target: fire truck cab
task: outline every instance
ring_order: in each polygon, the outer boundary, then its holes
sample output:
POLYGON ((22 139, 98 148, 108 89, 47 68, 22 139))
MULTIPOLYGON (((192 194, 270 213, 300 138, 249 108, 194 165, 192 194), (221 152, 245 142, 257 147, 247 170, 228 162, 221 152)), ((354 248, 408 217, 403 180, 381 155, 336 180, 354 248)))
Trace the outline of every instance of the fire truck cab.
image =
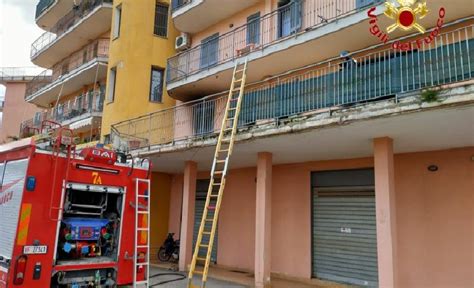
POLYGON ((114 287, 124 285, 134 285, 141 282, 146 283, 149 271, 148 266, 149 236, 148 229, 150 182, 150 165, 147 160, 133 159, 123 154, 101 148, 86 148, 80 154, 76 153, 72 141, 60 133, 42 145, 35 137, 0 146, 0 288, 27 287, 114 287))

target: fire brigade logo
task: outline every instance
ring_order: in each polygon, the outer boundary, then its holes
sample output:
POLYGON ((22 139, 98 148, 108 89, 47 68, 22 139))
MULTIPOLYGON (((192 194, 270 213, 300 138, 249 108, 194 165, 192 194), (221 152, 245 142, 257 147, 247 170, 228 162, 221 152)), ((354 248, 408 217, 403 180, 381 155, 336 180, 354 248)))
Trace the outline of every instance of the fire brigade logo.
MULTIPOLYGON (((378 17, 376 11, 378 7, 371 7, 367 12, 369 19, 369 32, 374 36, 378 38, 381 42, 385 44, 389 43, 390 39, 388 35, 398 29, 405 31, 410 31, 415 30, 422 34, 425 34, 426 30, 423 26, 416 22, 426 17, 429 11, 426 2, 422 2, 417 0, 396 0, 396 2, 389 1, 385 2, 385 10, 383 14, 387 17, 394 20, 397 22, 386 27, 386 33, 383 28, 379 26, 378 17)), ((396 50, 406 51, 414 49, 421 49, 424 44, 430 44, 439 33, 444 23, 444 19, 446 14, 445 8, 441 7, 438 13, 438 19, 434 28, 432 28, 428 36, 412 41, 405 42, 397 41, 392 41, 392 48, 396 50)))
POLYGON ((429 13, 426 2, 419 3, 415 0, 397 0, 400 6, 401 7, 396 7, 396 5, 392 3, 388 2, 385 3, 386 9, 384 13, 389 18, 396 20, 395 24, 391 25, 387 28, 387 32, 390 33, 394 31, 398 28, 407 31, 414 29, 418 30, 423 35, 426 31, 424 27, 417 23, 417 19, 422 19, 429 13))

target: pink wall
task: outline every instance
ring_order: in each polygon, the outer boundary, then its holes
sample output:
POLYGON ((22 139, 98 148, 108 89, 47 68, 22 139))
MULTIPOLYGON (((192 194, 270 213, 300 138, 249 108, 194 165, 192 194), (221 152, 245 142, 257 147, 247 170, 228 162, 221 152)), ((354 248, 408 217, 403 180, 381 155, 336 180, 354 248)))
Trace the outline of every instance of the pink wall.
POLYGON ((180 237, 181 213, 182 200, 183 190, 183 179, 184 179, 182 174, 178 175, 173 175, 171 181, 170 204, 170 214, 168 228, 169 226, 169 232, 175 234, 175 238, 177 239, 180 237))
POLYGON ((474 154, 474 147, 468 148, 434 152, 396 155, 395 164, 398 240, 399 282, 400 287, 474 287, 474 194, 474 161, 470 159, 474 154), (427 167, 434 164, 440 168, 437 172, 428 172, 427 167))
MULTIPOLYGON (((470 159, 474 154, 474 147, 442 151, 404 154, 395 154, 395 184, 397 225, 398 263, 398 287, 410 288, 427 287, 474 287, 474 245, 474 161, 470 159), (439 166, 438 172, 427 172, 427 166, 434 164, 439 166)), ((311 171, 364 168, 373 166, 373 158, 326 161, 281 165, 273 166, 272 223, 272 272, 305 278, 311 278, 311 202, 310 175, 311 171)), ((218 257, 218 264, 228 266, 253 270, 255 242, 255 168, 231 170, 228 180, 219 222, 218 257)), ((176 227, 179 219, 170 218, 170 227, 176 227)), ((206 178, 209 173, 200 173, 199 178, 206 178)), ((173 183, 175 187, 180 185, 178 181, 173 183)))
POLYGON ((254 168, 240 169, 231 171, 228 178, 222 204, 219 218, 218 257, 217 261, 219 265, 234 267, 253 271, 255 262, 254 256, 255 250, 255 218, 256 196, 256 181, 255 183, 256 171, 255 167, 254 168))
POLYGON ((10 141, 7 136, 19 136, 20 126, 23 121, 34 118, 35 112, 42 111, 34 105, 28 103, 24 101, 26 87, 26 83, 18 82, 10 82, 6 84, 6 90, 4 107, 0 132, 0 143, 4 143, 6 141, 10 141))

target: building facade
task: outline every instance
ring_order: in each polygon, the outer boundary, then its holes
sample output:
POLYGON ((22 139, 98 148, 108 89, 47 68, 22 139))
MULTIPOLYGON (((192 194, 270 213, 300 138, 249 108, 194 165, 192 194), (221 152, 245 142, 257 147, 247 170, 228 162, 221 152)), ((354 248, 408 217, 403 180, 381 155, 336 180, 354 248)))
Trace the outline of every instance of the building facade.
POLYGON ((41 112, 41 110, 34 105, 30 104, 25 101, 26 85, 27 82, 31 81, 38 71, 35 67, 4 67, 0 69, 0 85, 5 85, 5 94, 4 99, 1 105, 2 118, 0 132, 0 143, 4 143, 17 140, 23 137, 25 133, 23 126, 25 122, 33 118, 37 112, 41 112))
MULTIPOLYGON (((102 119, 102 141, 110 144, 111 126, 115 124, 139 117, 146 118, 150 112, 161 111, 174 107, 176 100, 170 97, 167 92, 165 78, 166 60, 175 53, 174 46, 174 40, 178 36, 171 19, 170 3, 166 0, 114 0, 113 6, 108 72, 108 79, 102 119)), ((172 179, 170 175, 162 173, 154 172, 152 176, 151 206, 153 217, 151 221, 151 243, 152 259, 155 260, 159 248, 167 236, 168 229, 170 188, 172 179)), ((154 134, 140 135, 152 138, 154 134)), ((171 124, 172 119, 168 119, 171 124)))
POLYGON ((474 22, 471 1, 429 1, 426 6, 394 6, 389 11, 383 1, 256 0, 236 1, 221 6, 218 0, 191 0, 172 2, 172 18, 176 29, 183 32, 178 53, 168 59, 166 74, 166 90, 177 102, 176 106, 113 125, 111 139, 116 147, 129 148, 134 153, 151 158, 156 172, 165 173, 169 176, 169 229, 181 239, 180 270, 186 270, 191 258, 213 156, 234 65, 247 58, 249 62, 248 78, 239 121, 239 128, 222 206, 213 260, 219 265, 253 273, 257 288, 268 285, 273 277, 281 276, 306 280, 315 278, 341 283, 373 287, 470 287, 474 285, 473 271, 474 167, 474 81, 474 22), (405 10, 414 12, 405 18, 396 16, 405 10))
POLYGON ((59 125, 66 126, 73 130, 81 144, 95 143, 100 139, 102 114, 104 106, 108 59, 109 58, 110 26, 112 15, 112 0, 107 0, 60 1, 40 0, 36 8, 36 24, 46 31, 31 46, 31 61, 36 65, 47 69, 27 83, 25 101, 44 109, 24 125, 28 135, 39 133, 43 126, 59 125))

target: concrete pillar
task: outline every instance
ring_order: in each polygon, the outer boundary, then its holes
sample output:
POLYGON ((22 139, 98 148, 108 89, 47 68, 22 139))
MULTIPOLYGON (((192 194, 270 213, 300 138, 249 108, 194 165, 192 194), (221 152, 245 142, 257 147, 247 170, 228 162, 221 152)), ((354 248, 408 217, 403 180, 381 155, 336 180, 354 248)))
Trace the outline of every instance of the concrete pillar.
POLYGON ((269 287, 270 283, 271 261, 271 203, 272 181, 272 153, 261 152, 263 153, 258 153, 257 166, 256 208, 256 228, 255 259, 255 285, 257 288, 264 287, 269 287))
POLYGON ((397 287, 396 283, 397 277, 397 258, 396 249, 397 243, 395 205, 394 160, 393 149, 393 140, 387 137, 374 139, 374 154, 375 182, 377 233, 378 268, 379 278, 379 287, 389 288, 393 287, 397 287))
POLYGON ((193 248, 192 246, 193 238, 194 220, 195 202, 195 198, 197 175, 197 162, 187 161, 185 164, 183 186, 182 211, 180 242, 179 269, 181 271, 186 271, 192 259, 193 248))

